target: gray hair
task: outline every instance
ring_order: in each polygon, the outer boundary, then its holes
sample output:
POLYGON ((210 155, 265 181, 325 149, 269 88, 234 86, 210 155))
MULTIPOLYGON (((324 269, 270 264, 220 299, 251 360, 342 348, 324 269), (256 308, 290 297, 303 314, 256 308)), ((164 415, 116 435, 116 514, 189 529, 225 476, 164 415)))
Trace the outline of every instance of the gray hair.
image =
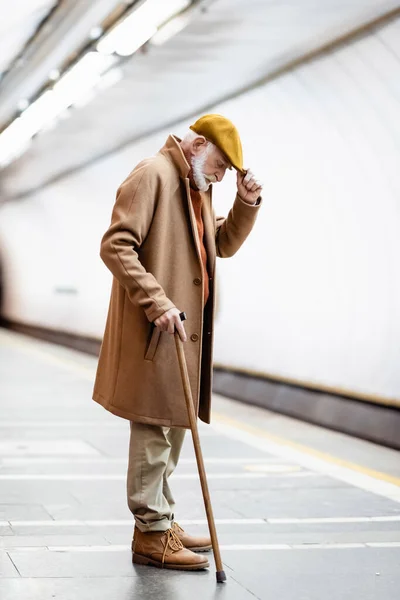
MULTIPOLYGON (((189 129, 182 139, 182 142, 186 143, 190 143, 196 139, 200 135, 194 131, 190 129, 189 129)), ((206 154, 209 154, 213 148, 216 148, 215 143, 214 145, 211 141, 207 140, 207 144, 205 150, 206 154)))

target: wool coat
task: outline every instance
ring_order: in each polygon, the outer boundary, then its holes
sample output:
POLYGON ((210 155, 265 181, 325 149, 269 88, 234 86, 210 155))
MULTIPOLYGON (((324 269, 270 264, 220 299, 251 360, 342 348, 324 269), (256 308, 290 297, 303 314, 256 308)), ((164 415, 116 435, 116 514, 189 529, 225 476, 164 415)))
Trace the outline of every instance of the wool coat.
POLYGON ((161 332, 152 322, 173 307, 186 312, 187 320, 184 324, 187 336, 184 346, 190 382, 197 413, 204 422, 210 423, 213 329, 215 306, 215 257, 230 257, 237 251, 251 231, 260 207, 250 205, 237 196, 227 218, 216 217, 212 207, 212 190, 202 193, 202 212, 209 281, 209 298, 204 308, 201 255, 196 222, 190 197, 189 168, 177 137, 170 135, 162 149, 154 156, 140 162, 118 189, 110 226, 102 238, 100 256, 114 276, 105 331, 100 353, 93 395, 93 399, 112 413, 135 422, 170 427, 189 427, 174 338, 169 332, 161 332))

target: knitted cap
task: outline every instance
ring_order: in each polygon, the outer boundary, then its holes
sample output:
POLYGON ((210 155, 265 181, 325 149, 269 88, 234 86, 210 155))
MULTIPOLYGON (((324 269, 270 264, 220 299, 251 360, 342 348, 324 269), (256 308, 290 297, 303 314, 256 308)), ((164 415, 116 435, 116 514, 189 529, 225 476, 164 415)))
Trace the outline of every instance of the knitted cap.
POLYGON ((240 172, 244 172, 243 167, 243 158, 241 141, 238 131, 231 121, 221 115, 215 114, 206 114, 199 119, 189 128, 198 134, 203 136, 216 145, 225 155, 233 167, 240 172))

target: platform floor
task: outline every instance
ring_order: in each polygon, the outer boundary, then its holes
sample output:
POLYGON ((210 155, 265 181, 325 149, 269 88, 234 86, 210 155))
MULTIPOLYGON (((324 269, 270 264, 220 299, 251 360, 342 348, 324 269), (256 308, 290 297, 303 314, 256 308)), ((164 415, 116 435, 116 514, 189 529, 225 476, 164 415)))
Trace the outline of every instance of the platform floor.
MULTIPOLYGON (((184 573, 131 565, 130 543, 133 525, 125 500, 128 423, 109 414, 90 399, 96 360, 87 355, 0 329, 0 600, 132 600, 184 600, 211 599, 232 600, 398 600, 400 585, 400 453, 216 396, 212 427, 200 426, 201 436, 224 565, 229 580, 223 585, 216 585, 213 560, 208 572, 184 573)), ((189 434, 172 484, 178 503, 178 521, 189 531, 206 532, 206 523, 189 434)))

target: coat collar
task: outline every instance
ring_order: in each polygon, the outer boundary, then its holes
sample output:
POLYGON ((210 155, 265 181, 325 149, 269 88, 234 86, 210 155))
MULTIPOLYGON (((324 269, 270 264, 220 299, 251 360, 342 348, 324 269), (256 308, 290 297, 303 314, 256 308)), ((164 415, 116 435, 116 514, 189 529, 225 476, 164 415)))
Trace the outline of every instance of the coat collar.
POLYGON ((181 139, 176 136, 171 134, 168 137, 165 145, 161 148, 160 153, 169 158, 176 168, 182 178, 188 178, 190 167, 185 157, 180 145, 181 139))

